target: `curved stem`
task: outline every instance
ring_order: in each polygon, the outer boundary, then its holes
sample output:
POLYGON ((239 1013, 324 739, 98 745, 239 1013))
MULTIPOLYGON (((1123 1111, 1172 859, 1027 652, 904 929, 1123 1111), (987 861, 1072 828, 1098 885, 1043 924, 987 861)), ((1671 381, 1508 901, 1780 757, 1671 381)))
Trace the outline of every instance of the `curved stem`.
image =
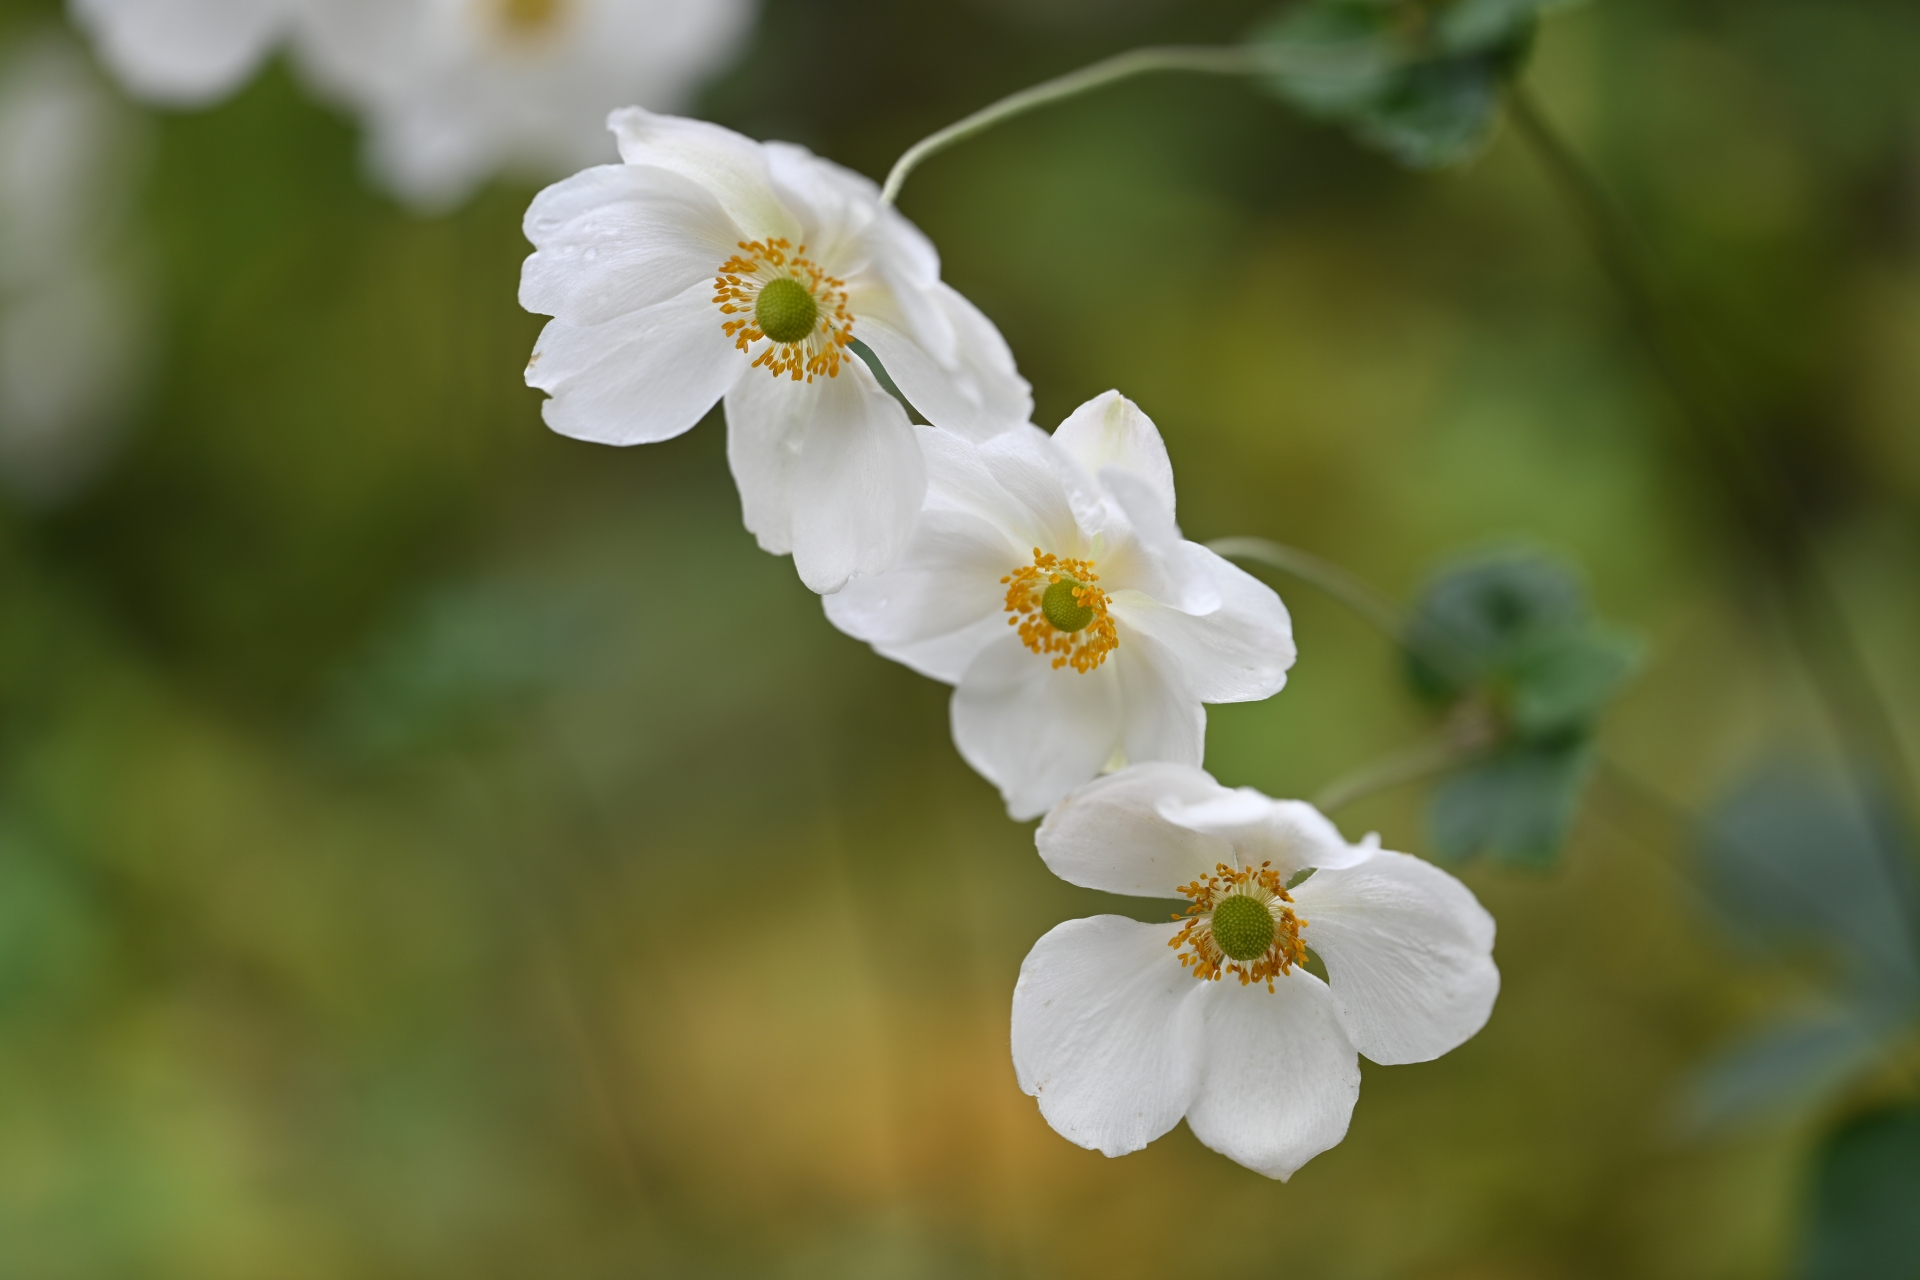
POLYGON ((1176 71, 1230 75, 1258 74, 1272 69, 1272 58, 1252 49, 1233 46, 1161 46, 1128 51, 1010 95, 925 138, 907 150, 892 167, 883 186, 881 202, 892 205, 910 172, 927 158, 1017 115, 1132 76, 1151 72, 1176 71))
POLYGON ((1396 645, 1406 645, 1407 619, 1401 608, 1390 597, 1343 567, 1299 549, 1259 537, 1225 537, 1207 543, 1207 548, 1226 558, 1248 560, 1272 567, 1310 584, 1340 602, 1396 645))
POLYGON ((1374 794, 1443 773, 1466 760, 1473 752, 1462 747, 1450 732, 1413 745, 1363 765, 1332 780, 1315 794, 1311 802, 1323 812, 1330 813, 1374 794))

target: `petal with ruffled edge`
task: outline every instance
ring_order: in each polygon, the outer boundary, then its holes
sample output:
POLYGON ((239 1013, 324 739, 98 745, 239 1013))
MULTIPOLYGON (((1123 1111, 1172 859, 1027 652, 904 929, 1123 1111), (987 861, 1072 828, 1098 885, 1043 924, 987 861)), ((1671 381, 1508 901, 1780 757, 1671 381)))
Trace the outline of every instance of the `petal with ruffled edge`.
MULTIPOLYGON (((932 286, 933 295, 952 328, 955 349, 950 360, 943 362, 899 320, 869 307, 856 322, 856 335, 869 345, 909 402, 932 424, 978 442, 1026 423, 1032 411, 1031 388, 1018 373, 1009 347, 993 324, 959 293, 942 283, 932 286)), ((858 312, 862 299, 854 298, 858 312)))
POLYGON ((1039 940, 1023 962, 1013 997, 1011 1048, 1020 1089, 1036 1098, 1047 1123, 1070 1141, 1113 1157, 1139 1150, 1177 1124, 1192 1100, 1197 1076, 1198 1012, 1204 986, 1179 965, 1168 944, 1178 926, 1144 924, 1113 915, 1063 922, 1039 940))
POLYGON ((1499 975, 1491 957, 1495 922, 1465 885, 1437 867, 1405 854, 1381 851, 1348 869, 1318 871, 1293 891, 1300 915, 1309 922, 1301 939, 1323 959, 1330 979, 1333 1005, 1356 1048, 1372 1061, 1388 1065, 1425 1061, 1442 1055, 1474 1035, 1486 1023, 1499 989, 1499 975))
POLYGON ((1296 657, 1289 613, 1272 589, 1205 549, 1189 542, 1186 546, 1210 568, 1220 603, 1212 612, 1193 614, 1141 594, 1114 595, 1113 615, 1131 629, 1154 638, 1176 661, 1187 685, 1201 701, 1210 703, 1260 700, 1279 692, 1296 657))
POLYGON ((1028 554, 1014 546, 1001 530, 971 513, 944 510, 922 510, 909 550, 889 572, 856 579, 823 602, 830 621, 843 632, 871 644, 878 653, 944 683, 957 684, 980 649, 1007 634, 1004 590, 998 579, 1028 554))
POLYGON ((615 110, 607 118, 625 164, 657 167, 680 175, 711 192, 748 239, 783 238, 796 245, 804 239, 801 225, 775 193, 764 149, 752 139, 708 122, 649 112, 636 106, 615 110))
POLYGON ((727 396, 728 455, 743 502, 743 518, 765 550, 791 551, 801 580, 816 592, 837 592, 853 574, 879 574, 896 560, 911 536, 925 490, 925 468, 918 443, 901 407, 857 360, 835 377, 796 382, 751 368, 727 396))
POLYGON ((550 393, 542 415, 553 431, 580 439, 619 446, 655 442, 679 435, 694 426, 749 366, 749 360, 724 333, 711 299, 711 282, 703 282, 664 302, 598 326, 577 328, 555 319, 544 328, 526 372, 527 383, 550 393))
POLYGON ((1270 866, 1285 879, 1308 867, 1352 867, 1374 856, 1378 843, 1349 844, 1335 825, 1308 802, 1272 798, 1253 789, 1244 787, 1232 790, 1221 788, 1213 795, 1193 802, 1172 797, 1160 806, 1160 814, 1172 824, 1228 842, 1233 850, 1233 862, 1246 867, 1270 866))
POLYGON ((291 6, 283 0, 72 0, 73 15, 92 35, 103 59, 126 87, 144 99, 180 105, 201 105, 224 96, 253 74, 287 25, 291 6))
POLYGON ((1178 886, 1211 874, 1219 863, 1234 863, 1233 848, 1226 839, 1169 821, 1163 807, 1199 804, 1230 793, 1199 766, 1179 763, 1157 762, 1133 765, 1082 786, 1063 799, 1047 816, 1036 832, 1036 847, 1051 871, 1071 883, 1112 893, 1161 898, 1175 898, 1178 886))
POLYGON ((1312 1157, 1339 1143, 1346 1134, 1361 1078, 1355 1051, 1342 1027, 1325 983, 1297 968, 1276 980, 1274 991, 1228 979, 1204 984, 1201 1004, 1203 1051, 1200 1081, 1186 1120, 1201 1143, 1262 1174, 1284 1181, 1312 1157))
POLYGON ((1029 651, 1016 635, 1008 634, 981 649, 956 688, 950 709, 956 747, 971 766, 999 788, 1011 817, 1021 821, 1040 816, 1074 788, 1096 777, 1121 745, 1121 685, 1110 663, 1086 673, 1052 668, 1050 659, 1029 651))
POLYGON ((1134 402, 1112 389, 1080 405, 1053 433, 1053 439, 1091 475, 1097 476, 1110 465, 1144 481, 1163 507, 1170 522, 1175 517, 1176 501, 1173 471, 1163 439, 1154 423, 1134 402))
POLYGON ((667 300, 704 280, 710 281, 734 252, 740 233, 710 192, 682 176, 652 167, 603 164, 543 189, 529 206, 522 228, 537 250, 523 264, 519 301, 527 311, 550 315, 578 328, 596 325, 667 300))

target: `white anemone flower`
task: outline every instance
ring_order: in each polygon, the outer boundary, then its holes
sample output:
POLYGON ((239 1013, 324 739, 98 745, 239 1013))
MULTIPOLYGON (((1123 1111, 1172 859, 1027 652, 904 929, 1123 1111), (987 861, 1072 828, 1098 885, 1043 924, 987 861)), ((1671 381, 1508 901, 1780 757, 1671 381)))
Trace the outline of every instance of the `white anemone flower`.
POLYGON ((1205 703, 1262 700, 1282 688, 1295 655, 1288 612, 1272 589, 1178 533, 1172 467, 1156 426, 1130 400, 1110 391, 1078 408, 1051 437, 1031 426, 977 444, 923 430, 930 477, 925 511, 912 543, 892 571, 855 581, 825 603, 829 618, 842 630, 925 675, 956 686, 951 705, 953 734, 964 759, 999 788, 1014 819, 1034 818, 1103 771, 1150 760, 1199 765, 1204 752, 1205 703))
POLYGON ((871 347, 908 401, 937 427, 980 439, 1026 421, 1032 402, 1004 341, 986 318, 942 280, 931 244, 862 177, 789 144, 755 142, 717 125, 629 108, 610 117, 624 163, 590 168, 541 192, 526 214, 525 231, 536 250, 525 263, 519 299, 528 310, 553 316, 536 345, 526 379, 552 396, 542 408, 548 426, 567 436, 619 446, 660 441, 688 431, 724 396, 729 460, 740 491, 745 524, 766 551, 792 555, 803 582, 822 593, 891 565, 911 535, 925 488, 925 464, 906 413, 853 349, 856 339, 871 347))
POLYGON ((1192 900, 1185 918, 1158 925, 1107 915, 1063 923, 1041 938, 1024 961, 1014 994, 1011 1045, 1018 1081, 1057 1133, 1113 1157, 1140 1149, 1184 1119, 1201 1143, 1256 1171, 1282 1180, 1345 1136, 1360 1084, 1356 1054, 1385 1065, 1428 1061, 1460 1045, 1485 1025, 1498 991, 1493 920, 1463 883, 1423 860, 1379 848, 1375 838, 1353 846, 1311 805, 1223 787, 1197 767, 1139 765, 1088 785, 1054 809, 1036 833, 1039 852, 1054 872, 1072 883, 1113 893, 1192 900), (1304 968, 1309 949, 1326 968, 1326 982, 1304 968))
POLYGON ((287 34, 305 0, 68 0, 75 21, 90 34, 104 63, 130 92, 147 100, 176 105, 201 105, 223 98, 252 76, 272 48, 287 34))
POLYGON ((509 169, 548 178, 613 157, 604 126, 608 110, 632 102, 666 110, 684 105, 704 79, 732 60, 751 27, 753 0, 307 0, 310 8, 298 46, 303 66, 324 89, 359 112, 367 128, 369 161, 381 182, 415 205, 432 208, 453 204, 495 171, 509 169))

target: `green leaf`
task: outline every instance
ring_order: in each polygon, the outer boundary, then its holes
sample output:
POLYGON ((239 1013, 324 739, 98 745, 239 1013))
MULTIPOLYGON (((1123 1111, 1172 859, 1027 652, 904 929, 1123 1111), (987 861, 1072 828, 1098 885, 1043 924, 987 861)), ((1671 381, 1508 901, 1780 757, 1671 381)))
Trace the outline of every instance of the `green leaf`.
POLYGON ((1891 818, 1869 799, 1806 766, 1783 762, 1760 770, 1717 810, 1706 827, 1703 850, 1708 891, 1720 914, 1762 952, 1795 959, 1810 949, 1838 961, 1844 983, 1875 1002, 1920 1000, 1920 940, 1914 933, 1920 915, 1908 851, 1891 818))
POLYGON ((1800 1275, 1808 1280, 1920 1280, 1920 1106, 1906 1104, 1878 1109, 1852 1119, 1830 1135, 1816 1156, 1811 1217, 1800 1275))
POLYGON ((1634 637, 1595 626, 1545 635, 1514 656, 1508 671, 1510 690, 1508 711, 1514 732, 1529 739, 1549 738, 1590 727, 1638 669, 1644 646, 1634 637))
POLYGON ((1763 1117, 1803 1112, 1819 1105, 1847 1085, 1885 1052, 1891 1040, 1904 1029, 1905 1019, 1889 1010, 1846 1004, 1768 1027, 1725 1051, 1696 1077, 1686 1101, 1686 1123, 1697 1133, 1715 1132, 1763 1117))
POLYGON ((1258 26, 1248 39, 1273 59, 1269 88, 1313 115, 1342 122, 1410 167, 1426 169, 1464 162, 1480 150, 1491 130, 1505 85, 1519 73, 1530 50, 1537 14, 1549 0, 1304 0, 1258 26))
POLYGON ((1553 744, 1515 743, 1447 778, 1434 793, 1430 818, 1435 852, 1444 861, 1459 862, 1482 854, 1511 865, 1545 867, 1553 864, 1565 840, 1595 756, 1591 738, 1581 736, 1553 744))
POLYGON ((1452 701, 1491 681, 1504 682, 1550 636, 1572 634, 1588 625, 1589 613, 1583 588, 1574 570, 1554 559, 1529 550, 1502 549, 1468 558, 1443 570, 1426 586, 1409 622, 1405 644, 1410 654, 1410 675, 1418 691, 1439 701, 1452 701))

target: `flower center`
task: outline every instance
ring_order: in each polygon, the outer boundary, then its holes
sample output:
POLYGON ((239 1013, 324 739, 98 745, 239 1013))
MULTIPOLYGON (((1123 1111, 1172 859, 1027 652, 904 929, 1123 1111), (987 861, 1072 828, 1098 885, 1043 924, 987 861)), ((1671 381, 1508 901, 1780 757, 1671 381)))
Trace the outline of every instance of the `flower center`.
POLYGON ((1118 645, 1116 626, 1108 613, 1109 597, 1093 583, 1099 581, 1092 561, 1060 558, 1035 548, 1033 561, 999 580, 1006 586, 1005 608, 1023 643, 1036 654, 1051 655, 1054 669, 1069 665, 1083 674, 1097 668, 1118 645))
POLYGON ((798 281, 790 277, 778 277, 762 287, 754 308, 755 320, 765 335, 774 342, 791 344, 803 340, 812 330, 820 310, 812 294, 798 281))
POLYGON ((812 381, 815 376, 836 377, 852 339, 853 318, 848 310, 845 282, 829 276, 806 257, 804 244, 791 253, 788 240, 739 242, 740 252, 722 264, 716 277, 714 302, 723 315, 737 318, 723 321, 722 329, 744 353, 765 342, 752 365, 796 381, 812 381))
POLYGON ((1306 949, 1298 934, 1308 924, 1291 910, 1292 899, 1269 862, 1257 868, 1247 869, 1218 864, 1214 875, 1178 888, 1180 894, 1192 900, 1181 929, 1169 942, 1169 947, 1186 948, 1180 956, 1181 966, 1193 968, 1195 978, 1218 981, 1227 972, 1235 973, 1243 986, 1263 982, 1273 992, 1275 979, 1306 961, 1306 949))
POLYGON ((567 0, 493 0, 494 17, 499 28, 507 37, 518 40, 541 37, 559 26, 567 6, 567 0))

